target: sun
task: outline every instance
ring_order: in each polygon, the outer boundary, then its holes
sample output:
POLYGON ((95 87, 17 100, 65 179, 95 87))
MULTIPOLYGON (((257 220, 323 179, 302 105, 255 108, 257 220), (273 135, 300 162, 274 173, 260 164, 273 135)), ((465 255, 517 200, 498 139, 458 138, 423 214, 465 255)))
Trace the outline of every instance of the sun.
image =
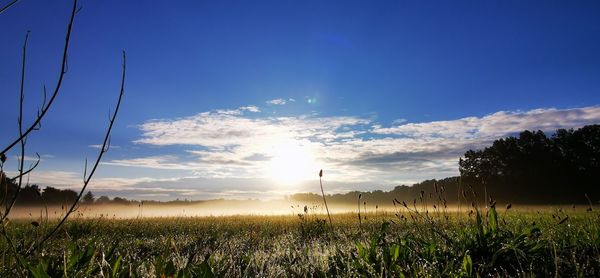
POLYGON ((294 140, 290 140, 275 145, 273 149, 273 155, 270 164, 270 174, 272 178, 283 185, 292 185, 315 177, 318 166, 316 163, 312 152, 309 147, 303 145, 299 142, 294 140))

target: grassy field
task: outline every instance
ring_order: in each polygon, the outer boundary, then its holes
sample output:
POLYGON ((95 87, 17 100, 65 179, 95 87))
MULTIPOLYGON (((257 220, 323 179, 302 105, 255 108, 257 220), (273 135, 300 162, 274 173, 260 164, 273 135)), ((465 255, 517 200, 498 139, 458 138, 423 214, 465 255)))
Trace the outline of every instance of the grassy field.
POLYGON ((375 276, 379 277, 426 276, 459 276, 463 277, 486 276, 600 276, 600 215, 595 211, 576 211, 572 209, 553 209, 522 211, 507 208, 473 210, 469 213, 445 213, 441 211, 421 212, 402 207, 395 211, 362 214, 360 221, 356 213, 332 214, 333 228, 329 223, 326 215, 312 213, 310 209, 295 216, 242 216, 123 219, 99 218, 71 219, 61 232, 41 249, 26 256, 27 250, 50 224, 16 220, 5 224, 4 235, 0 241, 2 248, 0 277, 30 276, 41 277, 158 277, 267 276, 271 277, 294 276, 375 276))

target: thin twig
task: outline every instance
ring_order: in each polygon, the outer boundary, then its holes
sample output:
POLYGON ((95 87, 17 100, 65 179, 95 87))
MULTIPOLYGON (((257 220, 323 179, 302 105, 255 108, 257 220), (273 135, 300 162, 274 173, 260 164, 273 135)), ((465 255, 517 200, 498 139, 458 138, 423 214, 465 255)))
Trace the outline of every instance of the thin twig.
POLYGON ((72 27, 77 9, 77 0, 74 0, 73 6, 71 14, 69 23, 67 29, 64 47, 63 51, 61 69, 59 77, 54 91, 46 105, 42 107, 33 123, 17 138, 0 152, 0 154, 5 154, 17 144, 32 131, 36 129, 40 124, 42 119, 45 115, 51 106, 59 92, 61 87, 64 76, 66 72, 67 64, 67 57, 72 27))
POLYGON ((105 134, 102 146, 99 152, 96 160, 90 171, 89 175, 85 178, 84 183, 76 199, 71 206, 67 212, 62 218, 58 224, 54 227, 52 231, 46 234, 40 242, 27 252, 27 255, 39 248, 57 232, 77 206, 85 190, 89 184, 103 156, 108 150, 108 146, 110 139, 111 132, 121 103, 124 92, 124 87, 126 68, 126 55, 124 50, 122 56, 123 61, 122 68, 122 73, 121 86, 119 95, 116 107, 113 114, 109 121, 109 125, 105 134))
POLYGON ((0 14, 1 14, 9 8, 18 2, 20 0, 13 0, 13 1, 5 5, 4 7, 0 8, 0 14))
POLYGON ((26 138, 23 134, 23 112, 24 94, 25 74, 26 62, 27 44, 29 36, 29 31, 27 31, 23 45, 21 74, 20 91, 19 107, 18 126, 20 138, 20 159, 18 169, 19 173, 18 178, 18 185, 14 195, 13 196, 3 215, 0 217, 0 222, 3 222, 10 212, 15 203, 19 193, 22 187, 22 183, 24 174, 25 148, 26 142, 26 138))
POLYGON ((41 159, 38 153, 36 153, 37 158, 36 160, 29 168, 18 175, 9 179, 12 183, 21 177, 22 177, 27 175, 37 168, 41 160, 41 159))
MULTIPOLYGON (((4 194, 3 194, 1 199, 0 200, 0 215, 2 215, 4 214, 2 210, 3 206, 4 208, 5 203, 8 193, 8 183, 7 178, 4 172, 4 164, 1 160, 0 162, 0 189, 4 188, 4 194), (6 183, 6 185, 3 184, 6 183)), ((4 224, 2 223, 0 223, 0 224, 4 224)))

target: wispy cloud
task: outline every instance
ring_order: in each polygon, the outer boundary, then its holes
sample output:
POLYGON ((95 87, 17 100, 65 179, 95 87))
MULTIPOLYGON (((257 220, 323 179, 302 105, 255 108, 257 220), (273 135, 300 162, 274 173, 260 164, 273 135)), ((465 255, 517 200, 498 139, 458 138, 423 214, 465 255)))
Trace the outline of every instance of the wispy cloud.
POLYGON ((387 127, 377 124, 373 119, 349 116, 325 117, 303 115, 295 117, 247 117, 242 114, 234 114, 221 111, 199 113, 191 117, 150 121, 141 125, 142 137, 134 142, 141 144, 160 146, 179 145, 196 158, 185 161, 180 157, 154 157, 111 161, 116 164, 141 167, 192 169, 196 174, 209 177, 229 177, 268 178, 269 161, 275 156, 277 146, 289 141, 313 155, 316 169, 327 168, 331 177, 341 182, 351 182, 355 181, 392 184, 408 180, 416 180, 457 174, 457 160, 468 149, 481 148, 495 139, 527 129, 550 131, 560 128, 574 128, 600 122, 600 106, 573 109, 559 109, 551 108, 526 111, 502 111, 481 117, 468 117, 454 120, 417 123, 405 123, 398 121, 387 127))
POLYGON ((308 139, 315 141, 329 142, 341 137, 348 137, 347 131, 339 129, 346 126, 358 127, 370 124, 370 120, 353 117, 314 117, 310 116, 249 118, 242 115, 228 113, 219 110, 215 112, 204 112, 191 117, 169 120, 156 120, 145 123, 140 126, 142 133, 142 138, 135 141, 137 143, 155 145, 190 145, 201 146, 221 151, 238 146, 260 145, 278 140, 297 139, 308 139))
MULTIPOLYGON (((149 169, 157 173, 172 171, 183 173, 176 178, 147 177, 143 175, 136 177, 100 177, 93 180, 90 189, 100 194, 117 195, 140 199, 153 197, 162 199, 187 198, 270 198, 301 191, 318 191, 315 181, 318 169, 325 169, 325 180, 331 193, 357 190, 388 189, 399 184, 408 184, 425 179, 446 177, 457 174, 457 160, 466 150, 483 147, 500 137, 515 134, 523 130, 541 130, 551 132, 559 128, 576 128, 588 124, 600 124, 600 106, 569 109, 544 108, 527 111, 502 111, 480 117, 467 117, 453 120, 412 123, 396 121, 388 126, 379 125, 375 119, 351 116, 334 116, 304 115, 293 117, 274 117, 262 115, 244 115, 246 111, 254 113, 253 109, 216 110, 182 118, 153 120, 140 125, 141 137, 135 141, 139 147, 162 148, 163 155, 128 157, 107 161, 102 164, 112 167, 136 167, 140 170, 149 169), (283 187, 272 179, 273 168, 280 169, 281 153, 289 152, 291 148, 309 154, 311 163, 307 179, 297 183, 292 187, 283 187)), ((65 188, 78 188, 81 184, 81 173, 54 171, 34 171, 29 182, 65 188)), ((302 162, 294 158, 281 162, 294 173, 302 162)))
POLYGON ((552 131, 561 128, 576 127, 592 123, 598 123, 600 116, 600 107, 590 107, 570 109, 557 109, 553 108, 541 109, 536 109, 528 111, 501 111, 482 117, 468 117, 456 120, 442 121, 438 121, 423 123, 411 123, 390 127, 375 126, 373 133, 381 134, 409 136, 415 138, 432 137, 453 138, 470 139, 495 138, 524 130, 537 129, 545 131, 552 131))
POLYGON ((215 111, 216 113, 224 115, 243 115, 245 111, 256 113, 261 112, 259 108, 256 106, 244 106, 236 109, 220 109, 215 111))
MULTIPOLYGON (((283 105, 287 104, 288 101, 287 100, 280 98, 276 99, 274 99, 266 101, 267 104, 274 105, 283 105)), ((292 99, 291 99, 289 101, 296 101, 292 99)))
MULTIPOLYGON (((38 158, 37 156, 27 156, 27 155, 23 157, 23 160, 26 162, 35 162, 39 160, 40 162, 45 160, 41 157, 47 157, 43 155, 38 158)), ((16 155, 12 157, 17 161, 18 161, 22 158, 20 156, 16 155)), ((48 158, 50 158, 49 156, 48 158)))
MULTIPOLYGON (((138 177, 131 178, 117 177, 94 177, 88 187, 88 190, 97 191, 111 191, 134 190, 144 187, 138 187, 145 184, 152 184, 157 186, 162 183, 174 182, 188 178, 189 177, 171 178, 160 178, 138 177)), ((28 178, 29 184, 36 184, 46 186, 50 186, 63 189, 72 189, 78 191, 83 185, 83 178, 82 173, 79 173, 67 171, 59 171, 39 170, 31 172, 28 178)), ((165 190, 178 190, 175 188, 162 188, 165 190)), ((8 175, 16 175, 16 172, 7 172, 8 175)), ((153 188, 153 191, 161 191, 159 187, 153 188)))
MULTIPOLYGON (((99 144, 94 144, 92 145, 88 145, 88 147, 92 148, 99 149, 103 146, 99 144)), ((116 145, 110 145, 110 148, 116 149, 121 148, 120 146, 116 145)))
POLYGON ((193 169, 193 165, 190 165, 179 162, 177 156, 171 155, 166 155, 162 156, 153 156, 138 158, 121 159, 117 159, 106 162, 101 162, 101 164, 106 165, 120 166, 137 167, 160 169, 185 170, 189 170, 193 169))
POLYGON ((392 125, 399 125, 404 123, 407 122, 407 119, 399 118, 401 119, 397 119, 392 122, 392 125))
POLYGON ((259 108, 256 106, 245 106, 238 108, 238 109, 242 111, 247 111, 256 113, 261 112, 259 108))

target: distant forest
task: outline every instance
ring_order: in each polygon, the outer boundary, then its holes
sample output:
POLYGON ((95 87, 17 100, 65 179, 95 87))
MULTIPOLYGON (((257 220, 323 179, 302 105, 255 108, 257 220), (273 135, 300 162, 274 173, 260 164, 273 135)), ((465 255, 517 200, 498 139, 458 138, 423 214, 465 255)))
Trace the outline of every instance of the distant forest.
MULTIPOLYGON (((427 180, 410 186, 400 185, 389 191, 378 190, 367 192, 356 191, 328 196, 328 201, 335 203, 354 204, 366 202, 370 205, 389 206, 394 201, 410 204, 423 202, 438 205, 475 202, 482 203, 491 199, 503 203, 526 204, 563 204, 600 203, 600 125, 588 125, 576 130, 559 129, 550 138, 543 131, 523 131, 516 137, 511 136, 494 141, 492 145, 481 150, 468 150, 458 162, 460 176, 436 180, 427 180)), ((64 190, 48 187, 42 190, 38 185, 27 185, 22 188, 16 201, 20 205, 69 204, 75 201, 77 193, 71 190, 64 190)), ((2 183, 0 190, 0 199, 4 205, 9 202, 17 189, 17 185, 0 172, 2 183)), ((111 199, 106 196, 96 197, 89 191, 83 198, 83 203, 124 203, 137 202, 118 197, 111 199)), ((321 196, 313 193, 300 193, 289 196, 287 200, 299 202, 317 203, 322 201, 321 196)), ((182 201, 177 200, 168 203, 195 203, 195 201, 182 201)))
MULTIPOLYGON (((76 200, 78 193, 69 189, 58 189, 50 186, 46 187, 42 190, 39 185, 34 184, 28 185, 22 187, 18 195, 16 202, 17 205, 58 205, 71 204, 76 200)), ((11 201, 18 187, 14 182, 2 175, 4 180, 2 184, 0 195, 0 200, 6 205, 11 201)), ((82 198, 82 202, 87 204, 94 203, 129 203, 130 201, 124 198, 118 197, 111 199, 109 197, 105 196, 96 197, 90 190, 82 198)))
MULTIPOLYGON (((360 202, 368 202, 372 205, 391 205, 394 199, 410 205, 421 202, 442 204, 470 203, 475 201, 482 205, 490 199, 503 203, 540 205, 547 204, 597 204, 600 199, 600 125, 588 125, 576 130, 559 129, 550 138, 542 131, 523 131, 517 137, 511 136, 494 141, 492 145, 481 150, 468 150, 459 161, 460 176, 436 180, 428 180, 410 186, 400 185, 389 191, 353 192, 332 195, 328 199, 333 203, 337 202, 357 204, 359 194, 362 198, 360 202)), ((318 202, 321 196, 310 193, 292 195, 290 199, 301 201, 318 202)))

